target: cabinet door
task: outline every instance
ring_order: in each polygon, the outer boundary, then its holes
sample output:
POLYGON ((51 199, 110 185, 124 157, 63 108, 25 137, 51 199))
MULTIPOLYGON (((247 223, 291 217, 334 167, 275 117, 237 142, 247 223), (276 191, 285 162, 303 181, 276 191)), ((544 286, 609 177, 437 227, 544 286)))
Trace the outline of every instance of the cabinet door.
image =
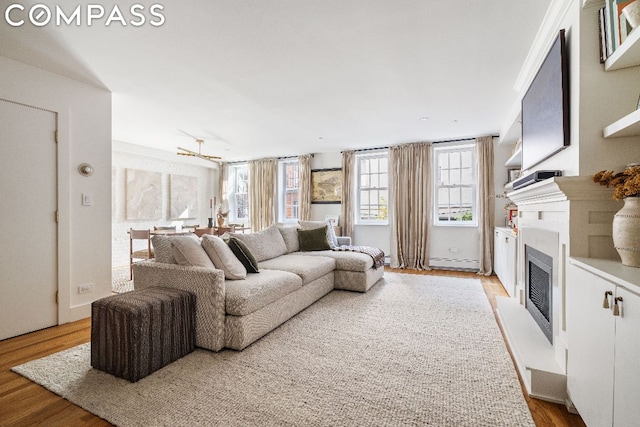
POLYGON ((517 237, 510 235, 506 235, 506 252, 505 281, 505 285, 509 294, 513 297, 515 293, 516 281, 517 249, 517 237))
POLYGON ((616 317, 615 368, 614 409, 614 426, 625 426, 638 425, 640 418, 640 296, 622 288, 617 288, 617 296, 623 298, 620 315, 616 317))
POLYGON ((587 426, 611 426, 613 419, 614 350, 615 338, 615 319, 611 309, 602 308, 605 292, 612 292, 609 301, 612 308, 615 288, 613 284, 569 263, 567 270, 566 312, 568 348, 567 375, 567 387, 572 400, 587 426))
POLYGON ((494 234, 494 270, 496 274, 500 278, 501 282, 505 272, 504 266, 506 262, 505 253, 505 246, 502 239, 503 233, 495 229, 494 234))

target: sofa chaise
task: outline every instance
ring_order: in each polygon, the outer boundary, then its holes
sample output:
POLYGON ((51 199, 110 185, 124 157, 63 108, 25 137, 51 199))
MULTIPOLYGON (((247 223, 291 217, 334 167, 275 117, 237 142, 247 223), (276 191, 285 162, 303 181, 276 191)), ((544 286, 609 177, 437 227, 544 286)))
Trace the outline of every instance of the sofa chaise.
POLYGON ((228 233, 228 244, 219 237, 204 235, 201 240, 194 236, 154 237, 155 260, 136 263, 133 267, 135 290, 155 286, 168 287, 190 291, 196 295, 196 319, 195 346, 215 351, 225 348, 241 350, 335 289, 366 292, 383 276, 384 269, 380 260, 385 256, 378 250, 377 256, 352 250, 350 246, 340 245, 331 228, 322 222, 301 222, 302 227, 279 227, 274 225, 254 234, 228 233))

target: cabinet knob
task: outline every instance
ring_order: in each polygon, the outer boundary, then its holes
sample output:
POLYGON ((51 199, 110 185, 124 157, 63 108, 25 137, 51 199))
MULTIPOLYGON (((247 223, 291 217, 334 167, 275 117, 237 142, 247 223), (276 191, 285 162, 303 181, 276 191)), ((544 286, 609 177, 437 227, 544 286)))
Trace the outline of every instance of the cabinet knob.
POLYGON ((615 316, 619 316, 620 314, 620 307, 622 304, 623 298, 621 297, 616 297, 614 300, 614 304, 613 315, 615 316))
POLYGON ((613 295, 612 291, 606 291, 604 294, 603 308, 608 309, 610 308, 609 300, 609 296, 611 296, 613 295))

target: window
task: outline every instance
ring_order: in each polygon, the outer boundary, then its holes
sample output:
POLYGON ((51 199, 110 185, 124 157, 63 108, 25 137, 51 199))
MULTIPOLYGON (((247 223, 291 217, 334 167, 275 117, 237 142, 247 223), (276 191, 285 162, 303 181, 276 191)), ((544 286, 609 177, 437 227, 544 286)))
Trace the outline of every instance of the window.
POLYGON ((434 210, 435 225, 477 226, 476 203, 476 172, 475 145, 456 145, 458 146, 438 147, 434 148, 435 173, 434 210))
POLYGON ((299 217, 299 163, 297 159, 295 160, 281 161, 279 164, 278 189, 279 220, 284 223, 297 221, 299 217))
POLYGON ((230 198, 233 204, 231 208, 233 221, 240 220, 249 221, 248 183, 248 169, 246 165, 233 167, 233 171, 235 172, 233 177, 234 181, 234 190, 233 194, 230 198))
POLYGON ((388 181, 388 154, 386 151, 369 154, 356 155, 357 191, 357 224, 388 224, 388 202, 389 198, 388 181))

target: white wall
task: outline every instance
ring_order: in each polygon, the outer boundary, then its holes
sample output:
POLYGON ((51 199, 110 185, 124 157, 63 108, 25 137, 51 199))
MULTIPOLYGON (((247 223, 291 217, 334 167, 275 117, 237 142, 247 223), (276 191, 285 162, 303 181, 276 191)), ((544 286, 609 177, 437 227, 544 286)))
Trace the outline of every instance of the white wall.
MULTIPOLYGON (((59 142, 58 147, 58 199, 59 208, 58 247, 59 266, 58 279, 59 297, 58 320, 60 324, 90 316, 90 303, 94 300, 107 295, 111 292, 111 222, 111 93, 104 89, 91 86, 0 56, 0 97, 8 100, 42 108, 58 113, 59 142), (93 164, 95 171, 91 177, 83 177, 77 171, 77 166, 84 162, 93 164), (78 285, 94 283, 93 293, 78 294, 78 285), (81 194, 90 194, 93 198, 93 206, 81 206, 81 194)), ((37 247, 37 235, 29 235, 31 239, 37 247)), ((36 169, 28 173, 39 173, 36 169)), ((33 231, 35 225, 28 225, 33 231)))
POLYGON ((209 200, 215 196, 220 200, 218 193, 218 165, 201 159, 191 159, 180 157, 173 153, 120 142, 115 140, 113 144, 112 163, 113 184, 112 191, 113 196, 112 211, 112 265, 116 267, 129 266, 129 240, 127 232, 130 228, 151 229, 157 225, 172 225, 169 213, 170 205, 169 176, 172 174, 197 177, 198 181, 198 206, 196 218, 185 220, 184 224, 199 224, 202 228, 206 226, 210 215, 209 200), (161 216, 154 220, 126 220, 126 172, 127 168, 162 173, 162 203, 161 216))

